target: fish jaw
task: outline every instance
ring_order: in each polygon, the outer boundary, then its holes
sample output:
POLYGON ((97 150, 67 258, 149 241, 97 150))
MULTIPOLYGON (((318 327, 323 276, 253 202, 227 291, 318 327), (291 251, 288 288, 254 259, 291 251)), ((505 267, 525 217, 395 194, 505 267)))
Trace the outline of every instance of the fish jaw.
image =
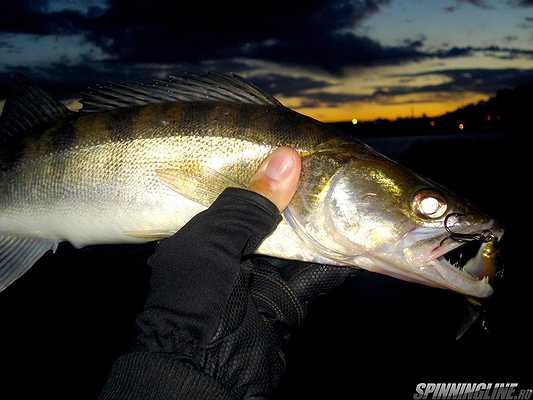
MULTIPOLYGON (((386 253, 360 256, 353 259, 353 264, 372 271, 384 274, 408 281, 435 287, 447 289, 470 296, 481 298, 489 297, 493 292, 490 282, 493 277, 493 271, 485 266, 488 264, 495 269, 495 255, 493 251, 494 243, 481 243, 477 252, 473 257, 466 261, 463 266, 454 265, 445 258, 450 252, 461 249, 464 244, 453 240, 445 240, 447 236, 441 235, 428 242, 427 248, 434 247, 428 251, 423 251, 415 246, 405 247, 402 252, 398 251, 396 254, 386 253), (439 246, 430 246, 435 240, 439 246), (412 255, 418 249, 418 258, 412 255)), ((488 229, 493 233, 495 242, 502 238, 504 231, 491 221, 477 228, 481 231, 488 229)), ((405 238, 407 242, 416 244, 412 237, 421 234, 415 230, 405 238)))
POLYGON ((493 294, 493 289, 489 282, 488 276, 480 279, 476 278, 464 271, 453 266, 443 258, 439 260, 435 260, 430 263, 430 267, 432 267, 446 280, 446 287, 456 292, 475 297, 482 298, 486 298, 493 294))
POLYGON ((350 266, 359 267, 374 272, 393 277, 402 280, 442 289, 448 289, 460 293, 481 298, 490 296, 493 292, 487 277, 478 279, 455 267, 443 258, 430 261, 424 265, 420 265, 415 268, 409 267, 404 264, 395 263, 388 260, 366 255, 354 257, 350 266))

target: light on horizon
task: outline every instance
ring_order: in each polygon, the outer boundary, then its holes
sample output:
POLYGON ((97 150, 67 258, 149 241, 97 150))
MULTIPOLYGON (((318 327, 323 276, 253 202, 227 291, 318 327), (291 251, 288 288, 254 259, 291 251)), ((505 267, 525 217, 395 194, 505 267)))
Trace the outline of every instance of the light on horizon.
POLYGON ((352 119, 352 124, 355 125, 358 123, 358 120, 355 118, 352 119))

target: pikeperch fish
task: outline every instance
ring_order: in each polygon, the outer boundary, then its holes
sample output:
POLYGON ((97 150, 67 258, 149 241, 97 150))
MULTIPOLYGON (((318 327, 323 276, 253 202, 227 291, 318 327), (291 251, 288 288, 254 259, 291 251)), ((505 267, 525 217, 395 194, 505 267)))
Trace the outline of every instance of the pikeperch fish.
POLYGON ((139 243, 166 238, 211 204, 227 186, 244 187, 265 158, 278 146, 292 146, 302 157, 302 174, 299 187, 279 226, 258 248, 257 253, 281 258, 357 267, 403 279, 479 297, 488 297, 492 292, 490 278, 494 253, 486 250, 504 234, 492 219, 449 191, 397 164, 346 133, 284 107, 279 101, 235 75, 207 74, 176 77, 147 84, 108 84, 92 90, 81 101, 82 111, 72 113, 61 103, 28 81, 19 81, 6 101, 0 121, 0 292, 25 272, 49 250, 55 250, 61 241, 68 241, 77 247, 107 243, 139 243), (472 239, 479 242, 479 251, 467 263, 452 263, 445 256, 472 239))

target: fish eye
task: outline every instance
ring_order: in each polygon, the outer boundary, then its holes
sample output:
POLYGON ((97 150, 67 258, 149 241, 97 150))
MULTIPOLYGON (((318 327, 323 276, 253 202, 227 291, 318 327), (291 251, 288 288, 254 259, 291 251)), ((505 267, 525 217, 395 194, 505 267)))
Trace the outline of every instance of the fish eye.
POLYGON ((416 194, 414 198, 412 206, 414 211, 420 216, 429 218, 434 219, 439 218, 444 215, 447 209, 447 205, 443 197, 439 194, 434 192, 423 191, 416 194))

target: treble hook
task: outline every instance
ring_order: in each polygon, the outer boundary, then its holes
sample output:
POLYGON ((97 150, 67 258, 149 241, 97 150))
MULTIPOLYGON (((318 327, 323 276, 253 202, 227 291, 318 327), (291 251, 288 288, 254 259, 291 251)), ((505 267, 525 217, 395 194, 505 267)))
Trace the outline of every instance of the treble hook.
POLYGON ((448 221, 451 216, 455 216, 458 217, 467 215, 455 212, 447 215, 444 220, 444 227, 446 231, 450 234, 449 238, 456 241, 464 243, 473 241, 488 242, 495 240, 496 237, 492 231, 487 229, 482 231, 478 233, 471 234, 463 233, 459 233, 452 231, 448 225, 448 221))

